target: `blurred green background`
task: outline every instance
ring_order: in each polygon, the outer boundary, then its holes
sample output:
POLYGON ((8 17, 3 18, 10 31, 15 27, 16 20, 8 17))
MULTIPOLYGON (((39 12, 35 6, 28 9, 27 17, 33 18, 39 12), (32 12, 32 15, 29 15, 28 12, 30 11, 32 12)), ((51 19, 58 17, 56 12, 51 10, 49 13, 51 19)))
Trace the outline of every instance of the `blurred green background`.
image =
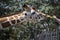
MULTIPOLYGON (((11 26, 7 28, 4 28, 0 33, 0 40, 29 40, 32 34, 32 36, 34 36, 38 35, 37 34, 38 33, 42 31, 42 30, 51 31, 56 31, 56 30, 58 26, 58 24, 54 21, 53 20, 48 18, 48 20, 43 20, 39 22, 36 20, 37 23, 34 22, 30 23, 29 21, 20 23, 16 24, 18 25, 11 26), (46 26, 46 24, 47 24, 47 25, 46 26), (36 34, 36 35, 35 35, 35 34, 36 34)), ((60 0, 0 0, 0 16, 11 15, 15 13, 17 11, 23 11, 23 7, 21 7, 25 4, 28 4, 33 6, 38 9, 42 12, 46 14, 52 15, 56 15, 59 19, 60 17, 60 0)), ((33 19, 33 21, 34 21, 34 20, 33 19)))

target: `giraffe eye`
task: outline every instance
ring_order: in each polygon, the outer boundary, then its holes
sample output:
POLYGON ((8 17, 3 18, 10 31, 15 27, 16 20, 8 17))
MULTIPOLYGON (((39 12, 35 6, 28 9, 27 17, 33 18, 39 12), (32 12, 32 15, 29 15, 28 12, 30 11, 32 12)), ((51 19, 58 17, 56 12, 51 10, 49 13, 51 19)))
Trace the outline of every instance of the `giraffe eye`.
POLYGON ((27 16, 27 13, 25 13, 25 16, 27 16))

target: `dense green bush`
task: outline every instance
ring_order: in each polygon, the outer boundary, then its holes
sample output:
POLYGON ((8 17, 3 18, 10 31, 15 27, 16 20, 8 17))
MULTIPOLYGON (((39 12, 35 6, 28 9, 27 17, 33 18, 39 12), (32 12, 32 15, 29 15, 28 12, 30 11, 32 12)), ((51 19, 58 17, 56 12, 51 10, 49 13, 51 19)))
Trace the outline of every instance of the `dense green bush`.
POLYGON ((1 0, 0 5, 1 3, 0 7, 1 11, 0 9, 0 15, 4 15, 2 14, 7 15, 9 13, 15 12, 18 11, 23 10, 22 4, 23 5, 24 4, 28 4, 33 6, 37 8, 38 9, 43 12, 51 15, 55 15, 59 17, 60 18, 58 15, 59 15, 60 11, 59 12, 60 8, 60 2, 59 4, 60 1, 59 0, 53 1, 55 0, 51 1, 53 0, 1 0), (2 6, 2 4, 3 4, 3 5, 2 6))
MULTIPOLYGON (((49 18, 47 20, 42 20, 39 22, 36 21, 37 23, 35 23, 33 22, 31 23, 29 21, 27 22, 20 23, 14 26, 12 26, 4 29, 4 31, 1 32, 0 37, 1 40, 5 40, 6 39, 7 40, 7 39, 10 39, 10 40, 29 40, 31 36, 31 34, 33 36, 34 33, 38 33, 41 32, 42 30, 46 29, 47 31, 52 31, 52 30, 55 31, 54 29, 56 29, 57 28, 57 23, 55 23, 56 22, 49 18), (3 35, 5 36, 3 37, 3 35), (7 36, 9 36, 7 37, 7 36), (5 38, 3 39, 3 38, 5 38), (47 25, 46 25, 47 24, 47 25), (2 37, 3 37, 3 38, 2 37)), ((44 0, 21 0, 20 2, 19 0, 2 0, 0 1, 0 4, 3 4, 3 5, 0 5, 0 15, 8 15, 9 14, 10 15, 11 13, 14 14, 14 12, 19 11, 19 10, 23 10, 23 7, 22 7, 24 3, 27 4, 31 5, 35 7, 41 11, 47 14, 49 14, 49 15, 55 15, 60 18, 60 4, 59 1, 58 2, 56 1, 56 2, 52 2, 52 0, 50 1, 49 0, 46 0, 44 1, 44 0)))

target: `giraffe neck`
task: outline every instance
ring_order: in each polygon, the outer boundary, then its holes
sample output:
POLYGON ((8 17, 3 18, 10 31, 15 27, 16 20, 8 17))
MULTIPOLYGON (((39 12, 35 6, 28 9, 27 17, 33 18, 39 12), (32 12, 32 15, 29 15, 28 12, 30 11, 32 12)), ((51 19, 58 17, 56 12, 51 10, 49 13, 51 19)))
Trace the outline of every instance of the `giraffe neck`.
MULTIPOLYGON (((13 15, 8 17, 0 18, 0 27, 2 28, 3 26, 3 28, 14 25, 24 20, 25 14, 24 16, 22 12, 21 14, 19 14, 13 15)), ((40 14, 46 17, 50 17, 50 16, 40 12, 37 12, 38 15, 40 15, 40 14)), ((34 15, 34 17, 35 17, 35 16, 34 15)), ((56 20, 57 20, 57 19, 56 18, 56 20)))
POLYGON ((10 26, 14 25, 22 21, 23 19, 21 18, 24 18, 24 15, 20 14, 15 14, 17 15, 13 15, 8 17, 0 18, 0 26, 4 28, 10 26))

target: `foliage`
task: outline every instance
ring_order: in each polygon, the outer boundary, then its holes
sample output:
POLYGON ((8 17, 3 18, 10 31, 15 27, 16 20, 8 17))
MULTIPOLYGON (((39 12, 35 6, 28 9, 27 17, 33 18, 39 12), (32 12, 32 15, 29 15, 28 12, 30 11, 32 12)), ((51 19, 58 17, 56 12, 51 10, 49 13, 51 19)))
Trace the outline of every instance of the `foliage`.
POLYGON ((21 23, 18 23, 17 25, 9 27, 10 28, 6 28, 1 32, 0 36, 1 34, 0 38, 1 36, 1 39, 2 40, 6 40, 5 39, 7 40, 8 39, 13 40, 11 39, 16 40, 29 40, 33 38, 36 39, 35 37, 40 33, 43 31, 56 31, 57 26, 53 20, 51 20, 48 18, 50 20, 43 20, 37 21, 40 19, 33 19, 30 21, 25 21, 21 23), (2 38, 2 37, 5 38, 3 39, 2 38), (51 21, 52 21, 52 22, 51 23, 51 21), (3 33, 3 34, 2 35, 2 33, 3 33), (5 36, 3 36, 3 35, 4 35, 5 36))
MULTIPOLYGON (((36 35, 34 33, 38 34, 36 33, 41 33, 41 30, 42 32, 45 28, 46 31, 54 31, 57 27, 57 23, 54 23, 56 22, 51 19, 49 18, 46 20, 42 20, 38 22, 36 19, 36 24, 34 20, 34 22, 27 21, 27 22, 20 23, 14 26, 9 27, 2 30, 0 34, 0 40, 7 40, 7 39, 14 40, 29 40, 31 38, 31 34, 33 36, 34 36, 36 35), (3 38, 4 38, 5 39, 3 39, 3 38), (34 35, 33 35, 33 34, 34 34, 34 35)), ((45 0, 20 0, 22 1, 18 0, 1 0, 0 5, 1 3, 0 7, 1 11, 0 9, 0 15, 9 15, 7 14, 11 15, 9 14, 14 14, 14 12, 18 11, 23 10, 23 7, 22 7, 24 3, 27 4, 31 5, 35 7, 41 11, 47 14, 51 15, 55 15, 60 18, 60 5, 59 1, 53 2, 52 1, 52 0, 51 1, 47 0, 43 1, 45 0)), ((34 38, 35 37, 33 37, 33 38, 34 38)))
POLYGON ((8 13, 12 14, 12 12, 14 12, 18 11, 23 10, 23 9, 22 5, 25 4, 23 3, 31 5, 35 7, 41 11, 48 14, 53 15, 57 15, 55 16, 60 17, 58 16, 60 12, 59 9, 60 11, 60 2, 59 4, 60 1, 58 0, 53 1, 55 0, 51 1, 53 0, 1 0, 0 4, 2 4, 0 6, 1 10, 0 11, 0 15, 4 15, 2 14, 7 15, 8 15, 8 13), (2 11, 2 9, 3 9, 3 10, 2 11), (4 11, 4 12, 3 13, 3 11, 4 11))

